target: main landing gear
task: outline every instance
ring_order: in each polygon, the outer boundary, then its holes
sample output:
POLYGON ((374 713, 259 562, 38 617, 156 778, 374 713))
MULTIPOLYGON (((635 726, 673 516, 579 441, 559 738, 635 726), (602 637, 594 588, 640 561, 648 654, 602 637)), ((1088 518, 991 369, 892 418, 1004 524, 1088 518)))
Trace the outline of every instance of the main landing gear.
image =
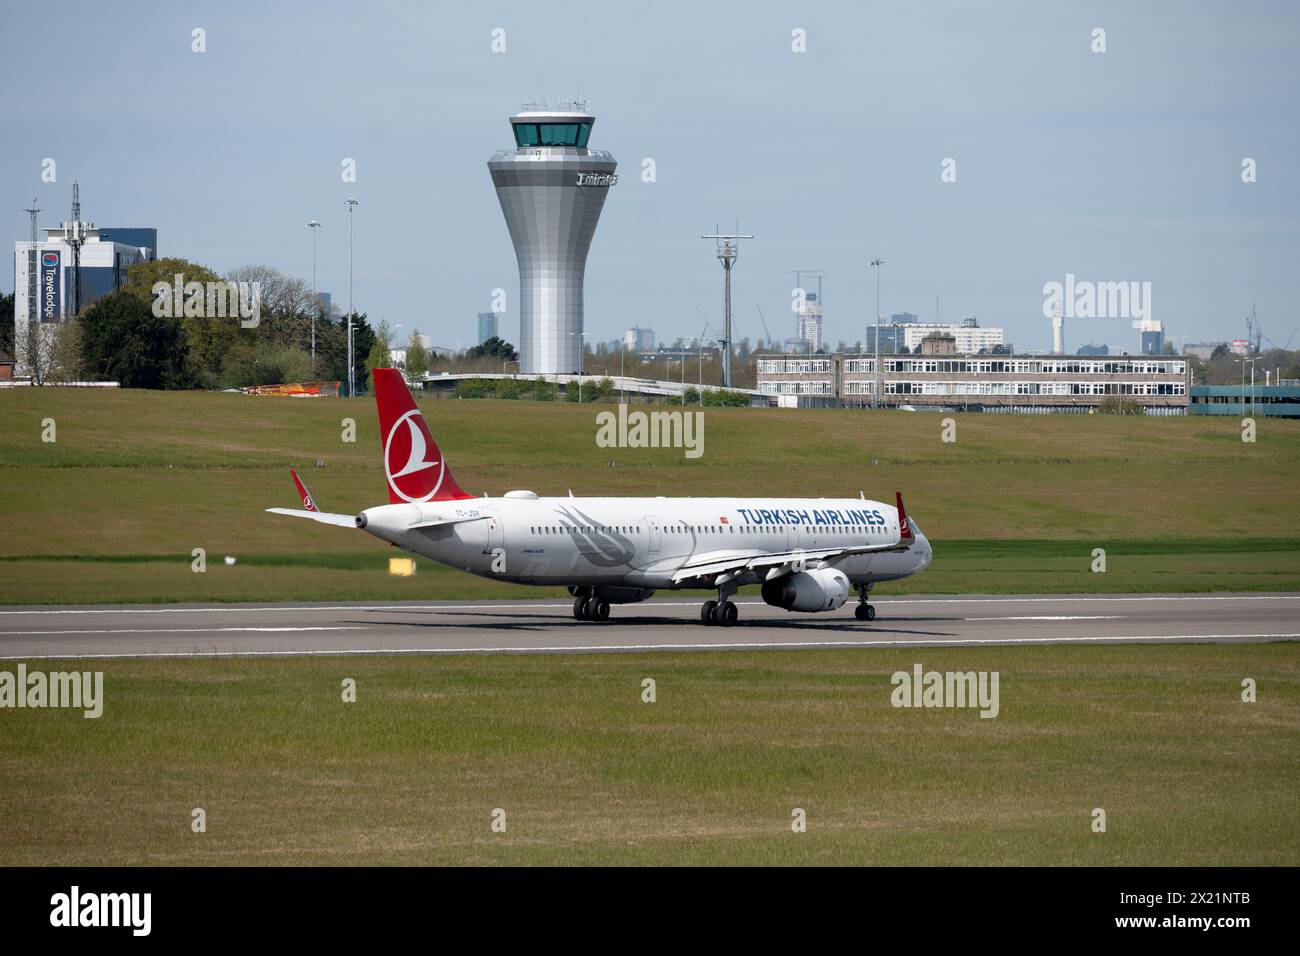
POLYGON ((589 597, 580 595, 575 598, 573 609, 574 619, 601 622, 608 620, 610 612, 610 606, 608 601, 599 597, 589 597))
POLYGON ((719 599, 705 601, 701 608, 701 623, 707 626, 715 625, 725 627, 735 626, 738 619, 738 610, 736 606, 729 598, 736 593, 736 588, 728 583, 719 586, 719 599))
POLYGON ((877 615, 874 606, 868 603, 868 596, 871 585, 868 583, 857 585, 859 597, 859 603, 855 609, 855 618, 859 621, 873 621, 877 615))

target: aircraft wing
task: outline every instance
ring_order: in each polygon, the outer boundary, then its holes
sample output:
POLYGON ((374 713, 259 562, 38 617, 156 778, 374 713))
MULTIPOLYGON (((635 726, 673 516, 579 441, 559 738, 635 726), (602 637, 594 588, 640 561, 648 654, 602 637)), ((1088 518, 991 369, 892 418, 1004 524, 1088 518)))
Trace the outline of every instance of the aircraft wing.
POLYGON ((875 553, 904 551, 910 546, 906 542, 883 545, 868 545, 775 552, 759 555, 737 555, 729 557, 704 556, 703 560, 685 565, 672 575, 674 582, 725 575, 730 579, 747 571, 766 572, 763 580, 770 580, 792 572, 802 563, 833 560, 846 557, 875 553))
POLYGON ((717 583, 723 583, 747 572, 757 572, 766 580, 772 580, 800 569, 809 562, 828 561, 846 557, 869 554, 905 551, 915 541, 900 493, 896 493, 900 534, 897 542, 878 545, 860 545, 775 552, 759 555, 730 554, 714 552, 682 567, 674 573, 672 580, 676 583, 694 579, 717 578, 717 583))

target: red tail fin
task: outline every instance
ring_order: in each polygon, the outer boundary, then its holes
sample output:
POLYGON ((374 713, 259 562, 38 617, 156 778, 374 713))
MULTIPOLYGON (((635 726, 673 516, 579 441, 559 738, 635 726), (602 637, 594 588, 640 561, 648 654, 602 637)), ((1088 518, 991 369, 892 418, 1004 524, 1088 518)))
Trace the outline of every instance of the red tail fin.
POLYGON ((901 541, 910 543, 914 538, 907 515, 905 510, 901 493, 896 491, 896 497, 901 541))
POLYGON ((390 503, 434 501, 472 498, 456 482, 429 430, 423 415, 416 404, 399 371, 391 368, 375 368, 373 376, 390 503))
POLYGON ((318 512, 319 510, 304 483, 303 483, 295 470, 291 468, 290 471, 305 510, 312 512, 318 512))

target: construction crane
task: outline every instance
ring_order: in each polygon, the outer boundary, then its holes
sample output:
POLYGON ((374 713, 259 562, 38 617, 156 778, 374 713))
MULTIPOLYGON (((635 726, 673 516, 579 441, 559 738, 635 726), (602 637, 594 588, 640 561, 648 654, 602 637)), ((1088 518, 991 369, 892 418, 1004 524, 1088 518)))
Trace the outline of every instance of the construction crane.
POLYGON ((818 269, 800 269, 796 270, 787 270, 787 274, 795 275, 796 288, 803 289, 802 280, 804 276, 817 279, 818 285, 817 300, 820 305, 822 301, 822 281, 825 275, 818 269))

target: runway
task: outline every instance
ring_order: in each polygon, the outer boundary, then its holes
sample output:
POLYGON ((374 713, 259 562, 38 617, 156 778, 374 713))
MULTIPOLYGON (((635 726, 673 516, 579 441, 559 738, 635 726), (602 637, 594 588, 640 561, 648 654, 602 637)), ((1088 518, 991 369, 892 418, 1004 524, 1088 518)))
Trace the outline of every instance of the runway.
POLYGON ((1300 640, 1300 593, 1248 594, 911 596, 873 599, 879 617, 869 624, 855 621, 852 601, 836 612, 794 615, 753 600, 739 600, 740 622, 730 629, 699 624, 700 599, 655 599, 636 605, 615 606, 607 623, 574 621, 570 602, 436 602, 7 607, 0 610, 0 659, 247 656, 625 652, 903 646, 1149 643, 1251 643, 1300 640))

